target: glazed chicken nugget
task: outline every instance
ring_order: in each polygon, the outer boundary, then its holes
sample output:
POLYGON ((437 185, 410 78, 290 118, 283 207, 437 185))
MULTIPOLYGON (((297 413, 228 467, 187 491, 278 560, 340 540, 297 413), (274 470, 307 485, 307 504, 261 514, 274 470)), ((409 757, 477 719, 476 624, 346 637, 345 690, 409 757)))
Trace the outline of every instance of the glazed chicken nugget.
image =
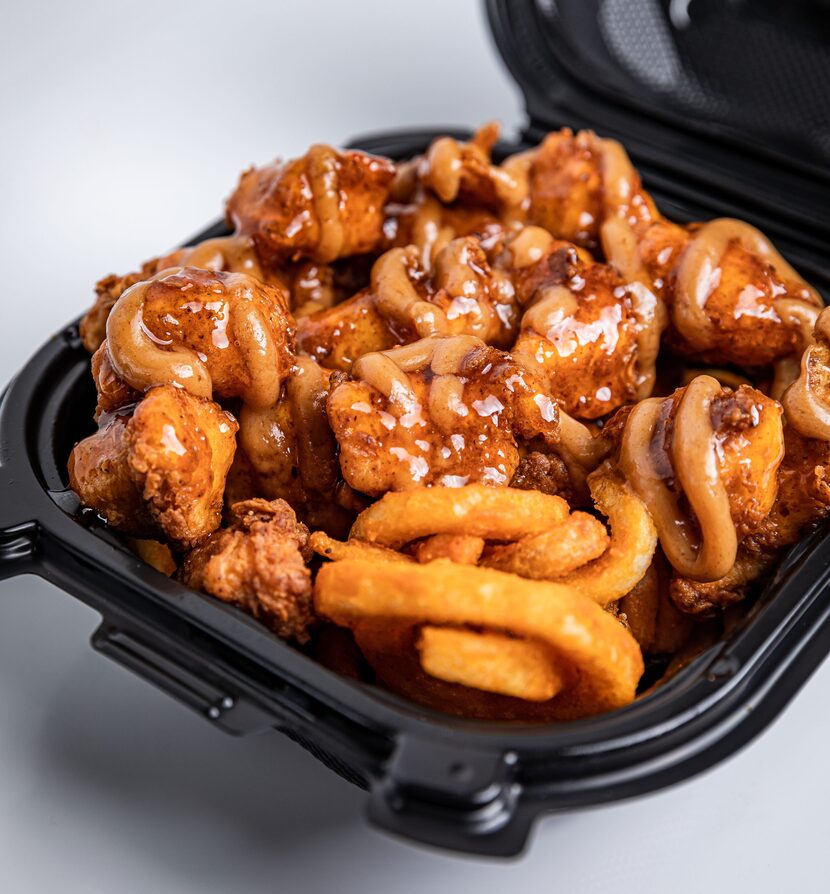
MULTIPOLYGON (((633 699, 644 667, 639 645, 612 615, 568 585, 531 581, 493 570, 457 565, 444 559, 427 564, 403 567, 399 564, 347 561, 328 564, 319 571, 315 585, 315 609, 323 616, 343 626, 359 627, 361 622, 383 620, 439 626, 471 624, 540 641, 553 651, 556 668, 572 674, 568 687, 544 704, 550 719, 585 716, 625 705, 633 699)), ((421 701, 418 692, 407 694, 421 701)))
POLYGON ((435 678, 490 692, 539 702, 551 700, 564 686, 565 682, 553 663, 550 650, 537 641, 512 637, 496 633, 426 625, 420 629, 416 644, 422 668, 435 678))
POLYGON ((106 336, 106 322, 112 308, 123 292, 136 283, 149 280, 162 271, 174 267, 187 266, 208 270, 244 273, 266 283, 282 286, 282 282, 276 274, 261 267, 251 239, 240 234, 204 240, 196 245, 178 249, 162 256, 150 259, 142 265, 140 270, 122 276, 110 275, 101 279, 95 286, 96 300, 80 322, 80 335, 85 347, 92 353, 98 349, 106 336))
POLYGON ((107 349, 111 364, 120 379, 139 392, 160 384, 174 384, 199 397, 240 397, 253 407, 269 407, 278 399, 282 384, 292 367, 293 320, 288 312, 285 295, 276 287, 267 285, 246 274, 208 271, 190 267, 166 269, 150 280, 133 285, 120 296, 107 319, 107 349))
POLYGON ((589 487, 596 506, 609 520, 611 536, 608 548, 599 558, 558 579, 560 583, 570 586, 585 596, 604 606, 627 594, 642 578, 650 566, 657 544, 657 532, 648 509, 645 504, 619 474, 611 471, 607 464, 589 476, 589 487))
POLYGON ((114 527, 136 537, 154 537, 162 533, 177 546, 187 548, 210 534, 220 523, 225 483, 235 450, 236 420, 212 401, 201 399, 171 385, 151 389, 130 414, 108 418, 100 430, 75 446, 69 460, 70 485, 85 505, 94 508, 114 527))
POLYGON ((340 448, 340 464, 346 483, 361 493, 378 496, 387 491, 438 484, 455 486, 478 481, 495 486, 507 485, 519 464, 519 441, 537 439, 552 449, 560 442, 560 418, 557 406, 536 376, 508 355, 471 336, 430 337, 389 351, 364 355, 353 367, 354 382, 343 377, 333 381, 327 405, 328 417, 340 448))
POLYGON ((359 515, 352 528, 350 537, 394 548, 398 548, 414 540, 439 533, 475 536, 490 540, 514 541, 526 535, 542 533, 562 522, 568 516, 568 504, 559 497, 541 493, 510 488, 493 488, 478 484, 470 484, 458 488, 436 487, 388 493, 359 515))
POLYGON ((483 560, 482 565, 527 578, 541 580, 552 580, 568 573, 603 554, 610 541, 603 523, 585 512, 574 512, 552 529, 543 533, 525 537, 512 544, 494 547, 483 560))
POLYGON ((395 173, 395 166, 388 160, 358 151, 341 152, 329 146, 315 145, 302 157, 283 164, 279 162, 244 172, 237 188, 228 201, 227 216, 238 232, 252 237, 259 255, 267 266, 306 258, 325 263, 346 256, 374 251, 382 240, 383 211, 395 173))

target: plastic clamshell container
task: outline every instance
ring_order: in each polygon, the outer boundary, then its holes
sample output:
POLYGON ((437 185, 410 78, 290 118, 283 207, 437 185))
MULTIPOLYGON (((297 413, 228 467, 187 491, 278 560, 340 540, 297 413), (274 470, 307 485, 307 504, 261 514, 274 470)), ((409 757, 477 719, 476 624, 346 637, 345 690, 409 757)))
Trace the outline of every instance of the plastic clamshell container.
MULTIPOLYGON (((618 711, 585 720, 547 725, 498 724, 461 720, 427 710, 374 687, 338 677, 236 609, 178 584, 145 565, 67 489, 66 460, 73 444, 93 430, 94 389, 76 321, 48 341, 11 382, 0 402, 0 578, 29 573, 41 576, 97 610, 104 619, 92 639, 93 647, 166 691, 227 732, 242 734, 273 728, 291 736, 336 773, 368 790, 368 815, 373 824, 413 840, 465 852, 507 857, 521 851, 537 815, 630 797, 681 781, 733 753, 773 720, 830 650, 830 527, 822 526, 790 551, 739 627, 658 689, 618 711)), ((771 137, 760 151, 715 121, 685 130, 671 113, 624 98, 580 82, 562 60, 586 71, 565 49, 564 20, 568 11, 590 29, 589 0, 551 3, 492 0, 487 7, 497 43, 527 97, 530 120, 520 143, 498 147, 503 154, 530 145, 549 129, 588 126, 623 140, 662 210, 678 221, 735 215, 762 227, 803 274, 827 295, 830 273, 824 250, 830 242, 830 174, 820 158, 821 145, 790 156, 771 137)), ((440 131, 398 132, 359 139, 353 145, 397 159, 420 153, 440 131)), ((225 232, 220 222, 192 242, 225 232)))

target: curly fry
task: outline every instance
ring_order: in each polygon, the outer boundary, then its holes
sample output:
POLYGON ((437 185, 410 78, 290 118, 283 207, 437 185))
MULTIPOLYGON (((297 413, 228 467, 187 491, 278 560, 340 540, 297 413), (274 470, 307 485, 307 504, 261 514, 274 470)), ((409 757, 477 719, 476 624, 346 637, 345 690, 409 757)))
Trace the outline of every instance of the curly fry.
POLYGON ((565 687, 565 681, 552 662, 550 650, 536 641, 513 638, 501 634, 427 625, 421 628, 416 647, 424 671, 436 678, 489 692, 540 702, 550 700, 565 687))
MULTIPOLYGON (((471 624, 540 641, 555 654, 555 667, 573 671, 566 689, 544 704, 548 718, 584 716, 622 706, 634 698, 636 686, 643 669, 642 657, 635 639, 612 616, 570 586, 547 582, 532 582, 490 569, 461 566, 440 559, 427 565, 414 565, 404 569, 395 563, 378 564, 362 561, 342 561, 322 567, 315 583, 315 607, 321 616, 352 629, 362 646, 361 623, 382 621, 392 632, 398 624, 458 625, 471 624)), ((407 695, 421 701, 429 697, 428 691, 418 688, 407 695)), ((374 665, 371 651, 363 650, 374 665)))
POLYGON ((652 560, 657 543, 657 533, 647 507, 618 474, 603 466, 589 477, 588 481, 593 499, 600 511, 608 517, 611 530, 610 544, 605 553, 594 561, 559 579, 559 583, 572 587, 603 606, 615 601, 631 590, 645 574, 652 560))
POLYGON ((441 558, 445 558, 459 564, 475 565, 481 556, 485 543, 483 538, 469 535, 445 534, 436 534, 417 544, 415 548, 415 556, 419 562, 423 564, 441 558))
POLYGON ((350 532, 352 538, 397 548, 413 540, 439 533, 470 535, 495 540, 516 540, 526 535, 542 533, 565 519, 568 513, 568 505, 561 497, 511 488, 494 488, 476 483, 456 488, 434 487, 388 493, 358 516, 350 532))
POLYGON ((416 561, 410 556, 385 547, 354 539, 344 542, 335 540, 322 531, 318 531, 311 534, 309 544, 315 553, 326 559, 333 561, 340 561, 349 559, 382 562, 397 562, 412 563, 416 561))
POLYGON ((543 533, 523 538, 515 543, 493 548, 483 560, 482 565, 536 580, 551 580, 560 577, 601 556, 609 545, 609 538, 604 526, 596 518, 583 512, 574 512, 552 529, 543 533))

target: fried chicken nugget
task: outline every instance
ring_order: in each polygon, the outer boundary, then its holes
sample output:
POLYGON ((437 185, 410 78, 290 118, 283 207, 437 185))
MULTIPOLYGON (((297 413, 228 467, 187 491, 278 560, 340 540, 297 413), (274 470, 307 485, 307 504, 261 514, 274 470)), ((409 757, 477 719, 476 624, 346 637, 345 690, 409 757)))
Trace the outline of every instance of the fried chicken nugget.
POLYGON ((265 622, 281 637, 303 643, 309 639, 308 629, 313 619, 311 600, 311 575, 306 563, 311 554, 308 544, 308 528, 296 520, 296 514, 284 500, 252 499, 235 504, 231 509, 232 525, 217 531, 186 556, 180 572, 181 582, 239 607, 265 622))
POLYGON ((111 366, 120 379, 138 392, 159 384, 175 384, 199 397, 239 397, 257 409, 272 406, 293 364, 292 346, 294 329, 283 292, 245 274, 207 271, 191 267, 169 269, 148 281, 134 285, 121 295, 108 317, 106 346, 111 366))
POLYGON ((154 537, 161 533, 179 547, 186 548, 202 540, 219 525, 226 477, 234 455, 237 424, 234 418, 211 401, 195 397, 180 388, 166 385, 150 389, 131 414, 116 415, 106 419, 100 430, 75 446, 68 461, 70 484, 84 504, 96 510, 114 527, 136 537, 154 537))
POLYGON ((383 211, 395 173, 395 167, 389 160, 358 151, 339 151, 325 145, 315 145, 300 159, 250 169, 243 173, 237 188, 227 203, 227 217, 239 233, 253 238, 258 254, 268 267, 305 258, 324 263, 350 255, 361 254, 376 250, 382 239, 383 211))
POLYGON ((80 335, 84 345, 90 353, 94 353, 106 338, 106 323, 112 308, 123 292, 137 283, 151 279, 163 270, 174 267, 189 266, 207 270, 244 273, 266 283, 282 287, 283 283, 277 275, 262 269, 251 239, 245 236, 234 235, 205 240, 195 245, 175 250, 165 255, 146 261, 139 270, 122 276, 110 275, 101 279, 95 286, 96 299, 80 322, 80 335))
POLYGON ((518 440, 538 439, 552 448, 559 440, 559 416, 557 407, 533 374, 507 355, 471 336, 425 338, 407 346, 362 357, 352 371, 357 380, 333 380, 327 406, 329 420, 340 448, 340 463, 344 478, 354 490, 374 496, 384 492, 434 484, 449 485, 482 482, 496 486, 508 484, 519 464, 518 440))

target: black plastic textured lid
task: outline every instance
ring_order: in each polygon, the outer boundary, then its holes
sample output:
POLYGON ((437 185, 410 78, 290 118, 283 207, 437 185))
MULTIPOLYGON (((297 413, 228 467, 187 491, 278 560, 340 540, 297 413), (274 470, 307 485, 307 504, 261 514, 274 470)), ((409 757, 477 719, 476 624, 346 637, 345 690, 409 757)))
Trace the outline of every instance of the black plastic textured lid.
POLYGON ((685 175, 757 196, 757 185, 765 170, 771 173, 763 201, 791 220, 830 235, 830 0, 520 0, 487 0, 490 23, 498 49, 525 96, 531 137, 564 125, 592 128, 602 135, 620 139, 643 168, 667 169, 674 158, 682 161, 685 175))

